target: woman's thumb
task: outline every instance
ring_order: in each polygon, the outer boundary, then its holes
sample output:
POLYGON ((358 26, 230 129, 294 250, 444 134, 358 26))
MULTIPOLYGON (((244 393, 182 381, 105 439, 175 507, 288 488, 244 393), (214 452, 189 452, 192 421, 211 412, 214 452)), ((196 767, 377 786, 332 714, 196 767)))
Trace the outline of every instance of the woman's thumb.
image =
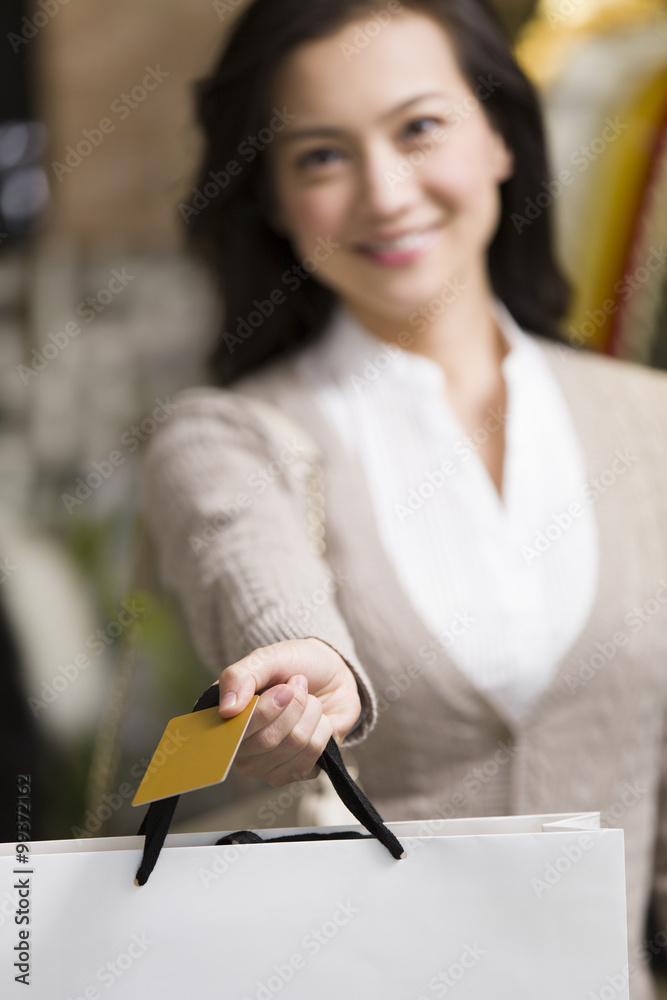
POLYGON ((224 718, 231 718, 238 714, 247 706, 254 694, 279 683, 286 683, 294 672, 287 651, 279 649, 283 643, 276 643, 265 647, 261 647, 227 667, 222 673, 220 679, 220 715, 224 718))

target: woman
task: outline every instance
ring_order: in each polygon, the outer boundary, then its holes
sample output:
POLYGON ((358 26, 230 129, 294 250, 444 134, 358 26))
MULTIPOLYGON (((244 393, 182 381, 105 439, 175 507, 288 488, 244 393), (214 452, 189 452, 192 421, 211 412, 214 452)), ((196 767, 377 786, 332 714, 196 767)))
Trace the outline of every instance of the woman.
POLYGON ((220 676, 221 716, 231 718, 262 693, 236 762, 242 773, 278 786, 316 774, 315 762, 331 733, 355 750, 365 791, 387 819, 601 810, 606 824, 626 830, 633 1000, 652 995, 639 950, 651 893, 667 922, 667 822, 660 789, 667 647, 667 536, 661 503, 666 489, 667 389, 663 375, 572 350, 558 342, 558 322, 567 308, 567 288, 551 256, 548 208, 527 224, 524 206, 549 184, 537 98, 507 50, 500 28, 481 0, 426 0, 408 6, 323 0, 256 0, 239 19, 219 66, 200 92, 200 114, 208 144, 199 186, 208 204, 186 213, 220 276, 227 314, 216 356, 221 387, 182 393, 177 413, 152 441, 146 458, 146 507, 169 582, 179 589, 202 657, 220 676), (308 538, 321 501, 315 490, 306 507, 299 478, 310 455, 281 429, 284 417, 312 440, 323 464, 326 553, 308 538))

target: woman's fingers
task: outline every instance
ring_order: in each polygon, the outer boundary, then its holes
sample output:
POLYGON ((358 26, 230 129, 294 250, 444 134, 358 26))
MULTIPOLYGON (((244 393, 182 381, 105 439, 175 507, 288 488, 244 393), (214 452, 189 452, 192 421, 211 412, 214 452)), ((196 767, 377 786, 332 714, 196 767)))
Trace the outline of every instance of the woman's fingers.
POLYGON ((247 752, 242 743, 236 758, 237 768, 248 777, 261 777, 273 784, 284 784, 311 776, 316 763, 331 734, 331 725, 323 714, 320 702, 314 696, 307 696, 307 701, 296 722, 294 718, 297 714, 297 695, 276 720, 249 739, 247 752))
POLYGON ((259 693, 258 701, 236 758, 236 766, 244 775, 263 778, 276 786, 316 775, 316 763, 331 735, 340 740, 353 727, 361 708, 355 677, 346 662, 332 646, 315 636, 299 639, 284 640, 259 648, 223 670, 220 679, 220 716, 231 719, 245 708, 254 694, 259 693))
POLYGON ((332 729, 330 721, 327 716, 322 715, 310 739, 308 747, 288 762, 275 768, 264 776, 265 780, 276 788, 295 781, 308 779, 316 777, 318 772, 317 761, 325 748, 332 734, 332 729))
POLYGON ((268 687, 286 683, 294 675, 302 672, 304 664, 300 644, 304 640, 283 640, 283 641, 259 648, 226 668, 222 673, 220 679, 220 713, 223 718, 233 717, 245 708, 254 694, 268 687))
POLYGON ((297 675, 287 683, 274 686, 260 695, 239 750, 241 756, 250 756, 265 752, 278 746, 299 721, 306 707, 307 699, 307 683, 301 675, 297 675))

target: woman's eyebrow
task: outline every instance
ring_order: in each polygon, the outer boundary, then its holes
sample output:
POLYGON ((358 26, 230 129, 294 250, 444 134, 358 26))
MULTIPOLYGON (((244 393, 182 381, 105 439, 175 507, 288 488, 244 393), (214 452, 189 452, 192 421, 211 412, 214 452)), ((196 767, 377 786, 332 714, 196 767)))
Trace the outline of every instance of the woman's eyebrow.
MULTIPOLYGON (((311 127, 291 129, 282 134, 276 135, 275 142, 280 144, 315 137, 339 136, 345 133, 345 129, 328 126, 311 126, 311 127)), ((391 109, 378 120, 380 124, 414 104, 427 98, 449 96, 443 91, 430 91, 407 99, 391 109)))

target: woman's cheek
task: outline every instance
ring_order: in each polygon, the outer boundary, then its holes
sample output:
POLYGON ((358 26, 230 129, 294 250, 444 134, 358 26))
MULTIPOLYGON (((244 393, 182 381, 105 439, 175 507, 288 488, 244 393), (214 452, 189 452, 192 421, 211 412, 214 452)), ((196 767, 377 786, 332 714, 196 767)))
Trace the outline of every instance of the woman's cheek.
POLYGON ((320 239, 334 236, 341 228, 341 214, 340 207, 330 193, 321 190, 316 193, 303 195, 288 207, 289 215, 292 221, 292 230, 297 244, 302 255, 311 254, 320 239))
POLYGON ((471 179, 470 160, 467 160, 465 155, 458 154, 451 145, 450 148, 442 148, 431 154, 427 162, 422 169, 423 182, 438 200, 453 207, 465 199, 469 192, 475 188, 475 181, 471 179))

